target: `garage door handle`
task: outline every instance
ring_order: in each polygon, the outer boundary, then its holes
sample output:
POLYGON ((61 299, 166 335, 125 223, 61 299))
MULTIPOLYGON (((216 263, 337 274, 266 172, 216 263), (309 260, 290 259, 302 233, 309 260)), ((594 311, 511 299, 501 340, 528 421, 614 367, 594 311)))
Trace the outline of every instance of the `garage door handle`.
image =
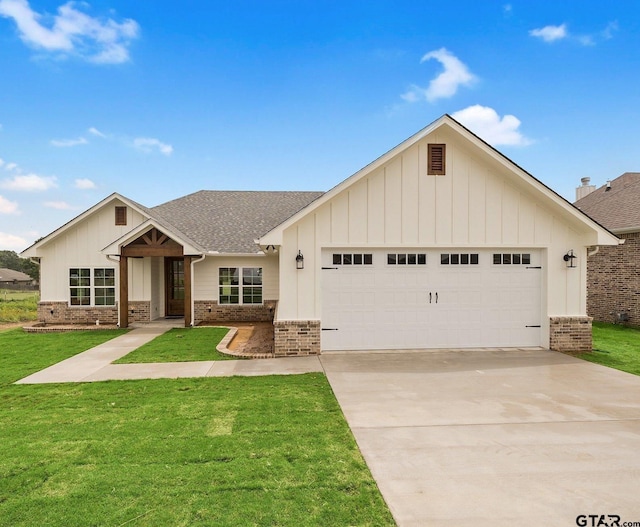
POLYGON ((322 331, 338 331, 338 328, 321 328, 322 331))
POLYGON ((524 327, 529 328, 539 328, 542 326, 538 325, 527 325, 524 327))
POLYGON ((437 305, 438 301, 438 294, 436 291, 435 298, 435 302, 437 305))
POLYGON ((429 302, 431 305, 432 301, 432 294, 430 291, 429 296, 429 302))
POLYGON ((325 270, 336 270, 339 268, 335 267, 323 267, 320 269, 325 270))

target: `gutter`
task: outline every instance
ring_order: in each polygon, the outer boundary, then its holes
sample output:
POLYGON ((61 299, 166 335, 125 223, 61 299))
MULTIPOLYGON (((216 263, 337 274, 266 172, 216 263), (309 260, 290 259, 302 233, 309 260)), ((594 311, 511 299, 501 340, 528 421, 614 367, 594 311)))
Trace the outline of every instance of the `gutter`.
POLYGON ((195 308, 194 303, 195 281, 194 264, 202 261, 206 258, 206 254, 203 254, 200 258, 195 260, 191 260, 191 292, 190 296, 191 296, 190 308, 191 312, 191 326, 194 327, 195 308))

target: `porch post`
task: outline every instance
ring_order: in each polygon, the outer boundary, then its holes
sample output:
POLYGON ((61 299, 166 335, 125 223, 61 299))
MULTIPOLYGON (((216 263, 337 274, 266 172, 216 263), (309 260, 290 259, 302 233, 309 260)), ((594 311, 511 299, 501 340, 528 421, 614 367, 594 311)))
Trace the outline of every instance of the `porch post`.
POLYGON ((128 257, 123 255, 120 256, 119 273, 120 277, 119 292, 119 310, 120 328, 128 328, 128 257))
POLYGON ((192 322, 191 315, 192 293, 192 289, 191 284, 192 280, 191 273, 191 256, 184 256, 184 315, 185 327, 190 327, 192 322))

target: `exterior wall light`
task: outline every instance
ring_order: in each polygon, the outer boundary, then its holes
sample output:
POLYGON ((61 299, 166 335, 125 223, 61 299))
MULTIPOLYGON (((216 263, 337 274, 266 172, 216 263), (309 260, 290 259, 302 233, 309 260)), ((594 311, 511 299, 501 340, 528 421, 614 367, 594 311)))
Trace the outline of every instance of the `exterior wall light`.
POLYGON ((299 249, 297 256, 296 257, 296 269, 299 270, 304 269, 304 257, 300 251, 299 249))
POLYGON ((576 268, 575 261, 577 257, 574 253, 573 249, 570 249, 563 257, 563 259, 566 263, 567 268, 576 268))

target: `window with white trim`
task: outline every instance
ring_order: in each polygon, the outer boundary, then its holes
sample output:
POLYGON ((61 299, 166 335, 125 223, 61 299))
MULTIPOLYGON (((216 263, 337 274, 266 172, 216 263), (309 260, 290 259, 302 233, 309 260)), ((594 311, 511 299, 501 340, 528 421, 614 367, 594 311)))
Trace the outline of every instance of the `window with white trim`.
POLYGON ((263 300, 262 267, 221 267, 219 270, 219 304, 262 304, 263 300))
POLYGON ((69 273, 70 306, 115 306, 115 268, 110 268, 70 268, 69 273))

